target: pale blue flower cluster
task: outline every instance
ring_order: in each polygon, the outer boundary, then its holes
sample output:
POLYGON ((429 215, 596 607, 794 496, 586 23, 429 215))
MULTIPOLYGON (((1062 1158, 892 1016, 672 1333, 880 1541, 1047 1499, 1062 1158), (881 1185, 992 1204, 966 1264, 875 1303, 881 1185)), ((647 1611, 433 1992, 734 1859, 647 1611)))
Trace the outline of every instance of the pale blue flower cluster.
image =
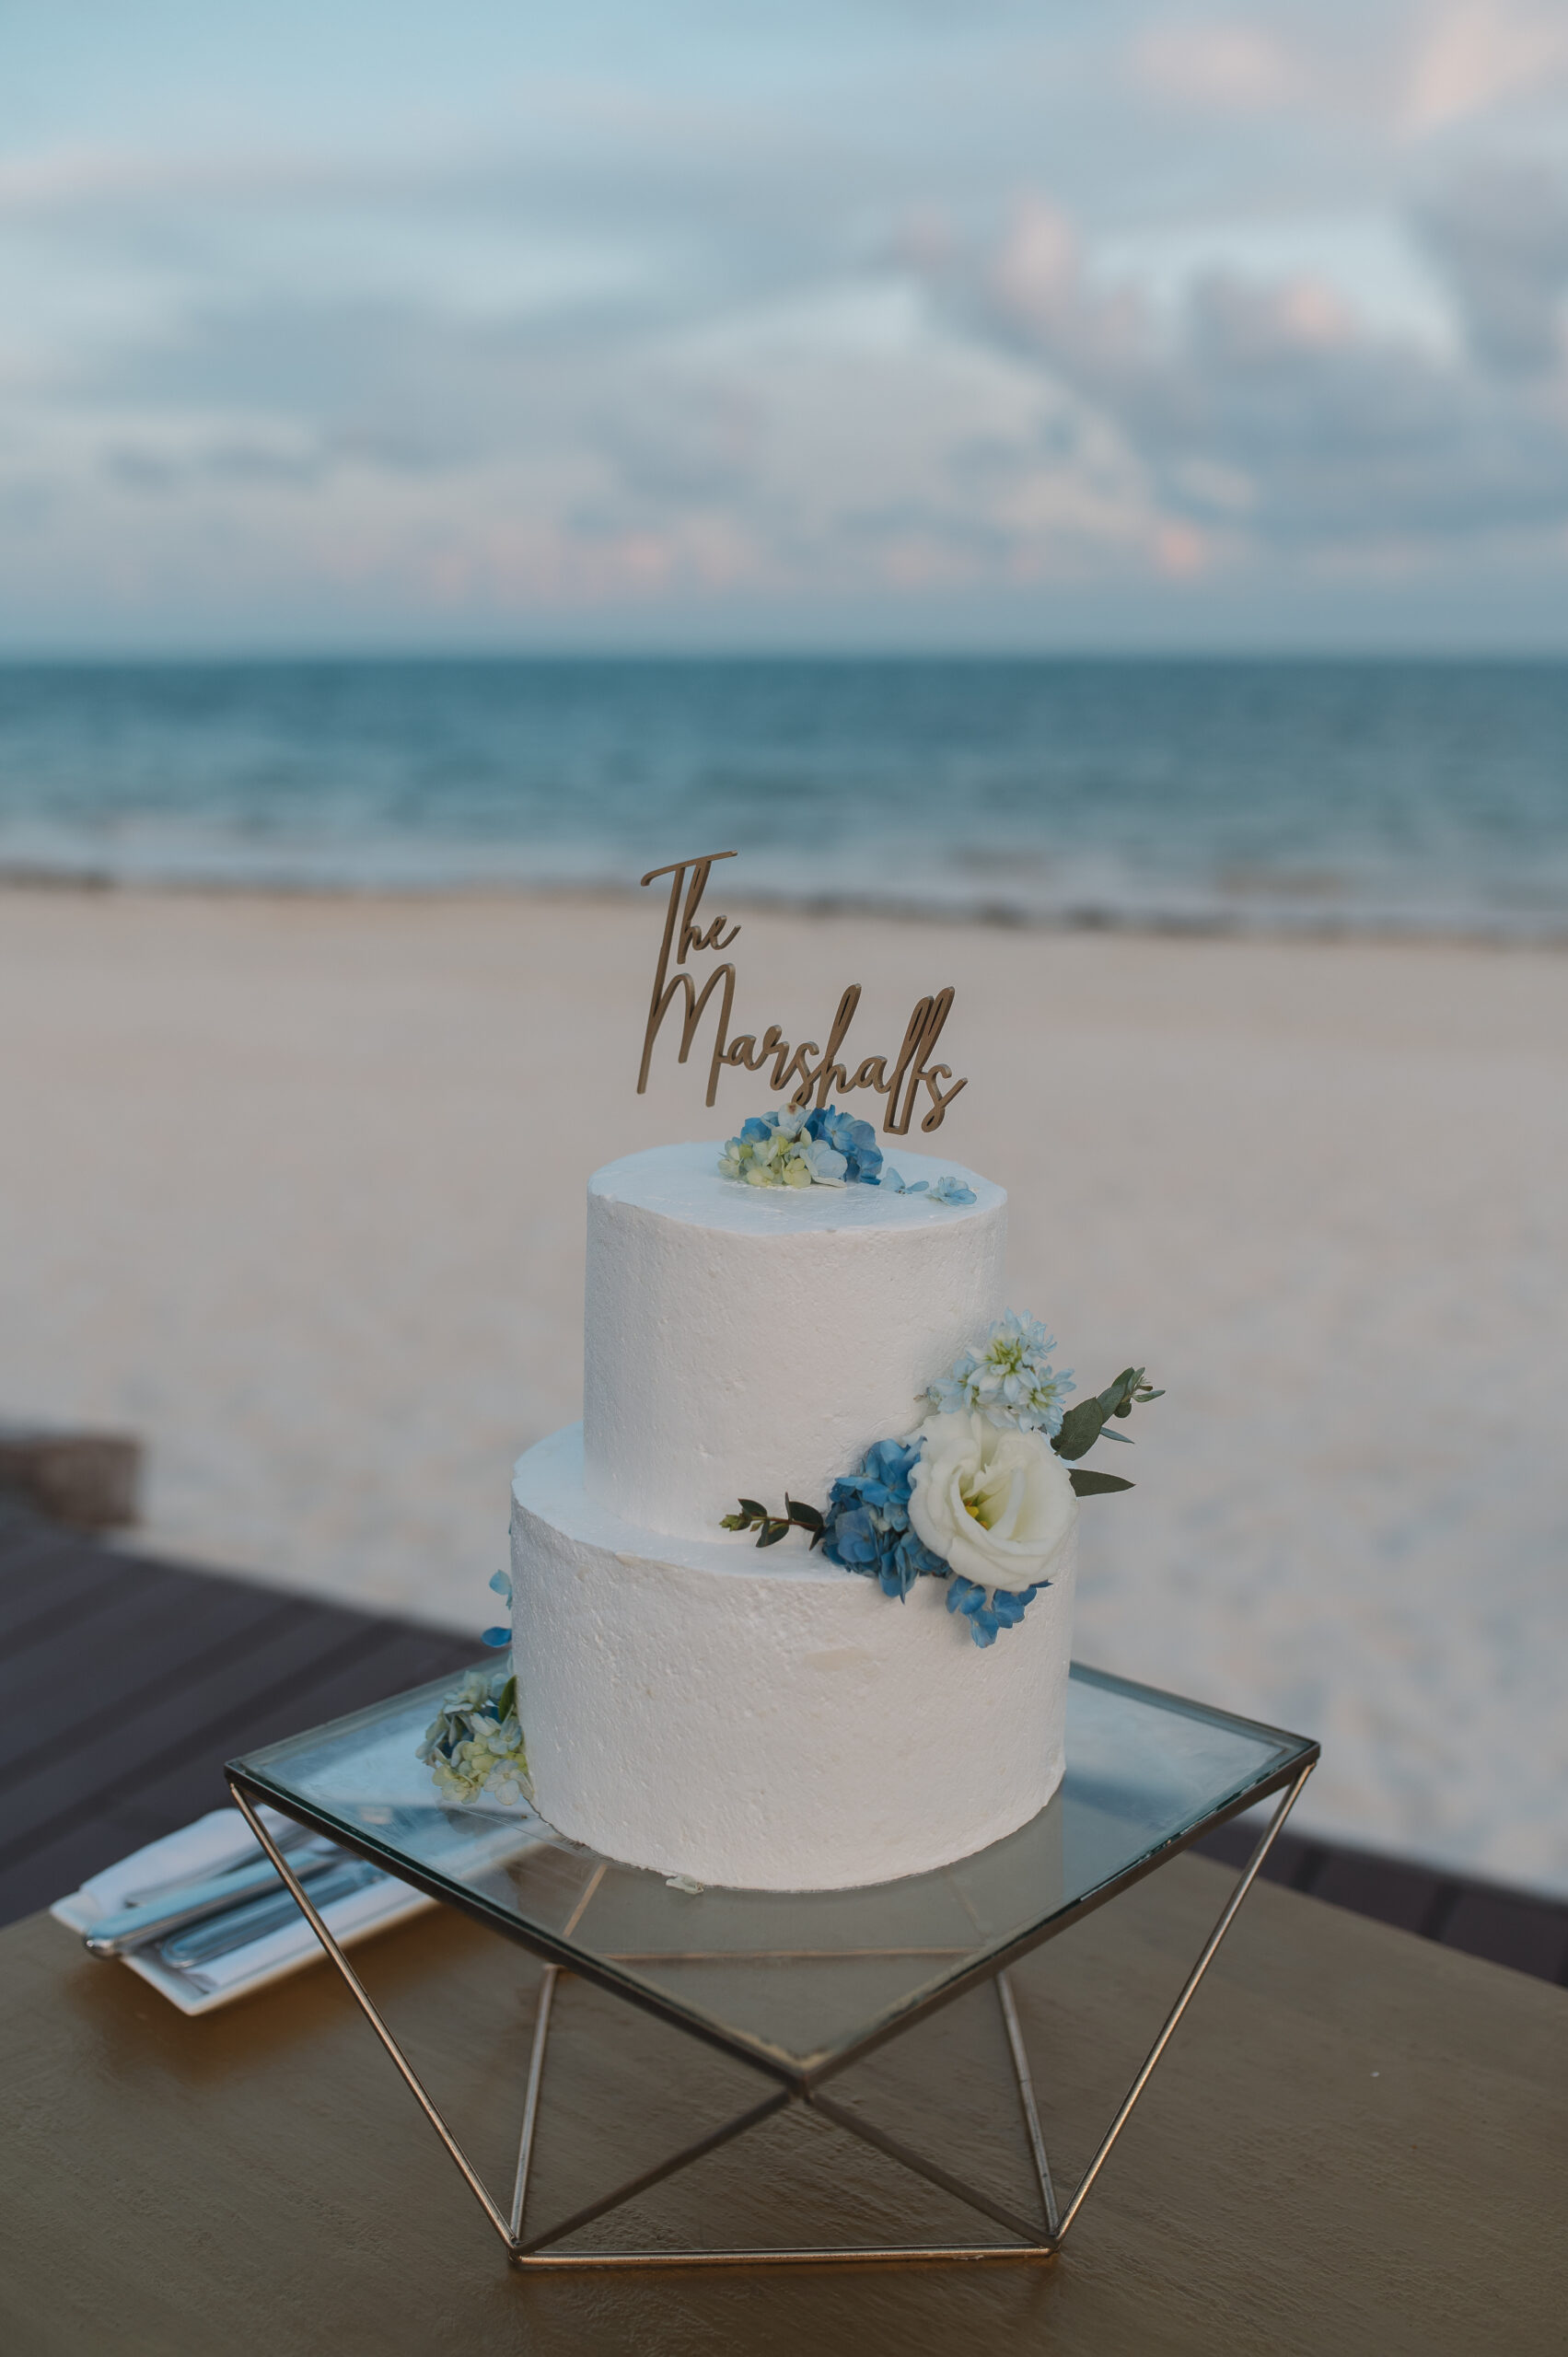
POLYGON ((880 1182, 883 1187, 893 1192, 913 1195, 926 1193, 932 1202, 956 1208, 977 1201, 974 1191, 953 1174, 942 1174, 935 1182, 920 1181, 906 1184, 896 1171, 889 1167, 884 1169, 880 1182))
POLYGON ((718 1168, 721 1176, 757 1187, 796 1187, 855 1184, 878 1185, 893 1193, 925 1194, 933 1202, 955 1208, 976 1202, 974 1191, 952 1173, 908 1184, 884 1162, 872 1124, 833 1107, 798 1110, 787 1108, 745 1120, 739 1132, 723 1145, 718 1168))
POLYGON ((948 1375, 932 1383, 925 1396, 938 1412, 979 1411, 993 1424, 1043 1431, 1053 1439, 1062 1428, 1066 1396, 1075 1387, 1070 1371, 1055 1372, 1047 1360, 1054 1345, 1041 1323, 1009 1311, 993 1328, 981 1352, 967 1351, 955 1362, 948 1375))
POLYGON ((489 1672, 479 1668, 467 1673, 458 1689, 445 1697, 437 1714, 427 1728, 417 1756, 431 1768, 437 1791, 444 1800, 468 1805, 483 1796, 505 1805, 515 1805, 528 1797, 528 1767, 523 1735, 517 1711, 516 1679, 509 1668, 489 1672))
POLYGON ((721 1151, 719 1175, 758 1187, 877 1184, 883 1162, 871 1124, 833 1108, 797 1111, 788 1108, 748 1120, 721 1151))

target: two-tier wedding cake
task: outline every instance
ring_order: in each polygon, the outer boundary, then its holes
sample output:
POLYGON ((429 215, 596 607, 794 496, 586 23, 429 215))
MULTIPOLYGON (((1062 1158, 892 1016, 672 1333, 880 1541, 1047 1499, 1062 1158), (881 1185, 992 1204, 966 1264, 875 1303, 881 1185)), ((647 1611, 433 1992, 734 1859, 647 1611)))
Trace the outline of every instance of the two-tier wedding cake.
POLYGON ((994 1183, 902 1150, 913 1120, 929 1136, 968 1083, 935 1058, 955 994, 950 985, 916 1001, 896 1052, 855 1054, 846 1045, 862 991, 843 988, 821 1048, 772 1025, 736 1028, 737 966, 726 958, 695 981, 687 961, 730 950, 742 928, 701 906, 717 853, 649 872, 670 882, 637 1086, 644 1090, 661 1025, 677 1012, 681 1063, 709 1021, 708 1105, 726 1071, 761 1074, 780 1102, 725 1143, 657 1147, 609 1165, 588 1182, 584 1421, 537 1445, 516 1466, 510 1573, 491 1582, 512 1599, 513 1625, 485 1631, 510 1666, 470 1673, 427 1728, 421 1751, 444 1804, 532 1799, 551 1826, 609 1857, 689 1883, 760 1889, 836 1888, 929 1872, 1005 1837, 1046 1807, 1062 1779, 1079 1498, 1132 1485, 1079 1461, 1134 1405, 1158 1397, 1135 1366, 1074 1404, 1042 1324, 1004 1307, 1006 1196, 994 1183), (878 1104, 895 1169, 870 1123, 834 1097, 878 1104))
POLYGON ((985 1388, 1001 1399, 1019 1348, 993 1380, 977 1358, 1005 1309, 1005 1194, 981 1176, 900 1152, 900 1173, 865 1183, 746 1183, 748 1146, 658 1147, 609 1165, 589 1181, 584 1420, 533 1447, 516 1467, 512 1530, 516 1697, 537 1806, 552 1826, 615 1859, 708 1883, 772 1889, 846 1887, 933 1869, 1012 1832, 1047 1804, 1062 1777, 1077 1510, 1066 1466, 1025 1417, 968 1413, 985 1388), (922 1419, 948 1434, 950 1469, 908 1445, 922 1419), (950 1381, 967 1364, 981 1371, 967 1391, 950 1381))

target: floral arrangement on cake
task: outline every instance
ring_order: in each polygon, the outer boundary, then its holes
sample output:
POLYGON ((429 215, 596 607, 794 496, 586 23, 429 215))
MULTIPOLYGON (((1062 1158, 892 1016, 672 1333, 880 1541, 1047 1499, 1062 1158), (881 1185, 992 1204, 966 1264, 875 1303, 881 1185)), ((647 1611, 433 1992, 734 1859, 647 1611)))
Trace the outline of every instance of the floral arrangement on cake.
MULTIPOLYGON (((446 1696, 416 1754, 431 1770, 438 1792, 445 1801, 469 1805, 484 1797, 509 1806, 532 1798, 523 1733, 517 1714, 516 1677, 508 1664, 491 1671, 478 1668, 466 1673, 459 1688, 446 1696)), ((491 1648, 510 1647, 511 1628, 497 1625, 482 1631, 482 1642, 491 1648)), ((508 1574, 498 1570, 488 1585, 510 1605, 513 1593, 508 1574)))
POLYGON ((984 1648, 1023 1620, 1028 1605, 1052 1582, 1049 1573, 1072 1527, 1076 1497, 1130 1490, 1132 1481, 1077 1464, 1099 1438, 1126 1439, 1106 1427, 1163 1393, 1146 1385, 1144 1368, 1126 1368, 1105 1390, 1067 1408, 1074 1378, 1049 1363, 1053 1342, 1040 1321, 1007 1312, 979 1346, 966 1351, 927 1387, 922 1422, 906 1436, 874 1443, 854 1471, 834 1480, 825 1510, 787 1496, 782 1515, 748 1498, 721 1525, 731 1531, 757 1529, 759 1548, 776 1544, 796 1527, 842 1569, 877 1579, 884 1595, 904 1599, 919 1576, 946 1579, 947 1610, 965 1620, 975 1643, 984 1648))
POLYGON ((718 1167, 720 1176, 759 1188, 862 1185, 878 1186, 889 1192, 927 1195, 931 1202, 955 1207, 976 1202, 974 1191, 951 1173, 906 1185, 897 1172, 886 1167, 872 1124, 832 1107, 799 1110, 786 1108, 746 1120, 739 1132, 723 1146, 718 1167))

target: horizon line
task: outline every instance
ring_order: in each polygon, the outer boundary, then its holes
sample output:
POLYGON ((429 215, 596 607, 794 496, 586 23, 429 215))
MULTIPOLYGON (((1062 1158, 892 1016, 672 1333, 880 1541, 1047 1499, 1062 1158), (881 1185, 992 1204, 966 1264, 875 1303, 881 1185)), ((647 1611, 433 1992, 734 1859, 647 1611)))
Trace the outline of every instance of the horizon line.
POLYGON ((755 646, 439 645, 427 643, 299 647, 250 644, 224 648, 113 647, 0 649, 0 670, 381 665, 412 666, 568 664, 589 666, 827 665, 946 663, 954 665, 1148 664, 1436 664, 1557 665, 1568 662, 1568 642, 1496 645, 1434 643, 1375 644, 1187 645, 978 646, 938 643, 908 645, 755 646))

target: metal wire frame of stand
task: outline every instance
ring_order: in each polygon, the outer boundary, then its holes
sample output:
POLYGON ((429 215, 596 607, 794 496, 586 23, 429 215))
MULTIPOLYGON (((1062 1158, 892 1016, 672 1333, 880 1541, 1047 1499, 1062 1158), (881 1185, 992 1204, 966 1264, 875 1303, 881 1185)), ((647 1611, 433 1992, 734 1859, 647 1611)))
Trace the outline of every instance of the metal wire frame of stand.
MULTIPOLYGON (((1040 2219, 1030 2220, 969 2185, 833 2100, 819 2086, 785 2084, 667 2159, 530 2239, 523 2231, 552 2007, 564 1968, 548 1963, 541 1969, 518 2153, 510 2209, 503 2212, 464 2154, 331 1931, 243 1789, 230 1777, 234 1800, 489 2220, 513 2265, 520 2269, 587 2269, 1041 2260, 1054 2258, 1227 1932, 1316 1762, 1310 1760, 1286 1788, 1116 2115, 1063 2210, 1057 2201, 1014 1995, 1005 1968, 993 1976, 1041 2208, 1040 2219), (793 2104, 804 2106, 1005 2229, 1013 2242, 958 2245, 562 2252, 549 2247, 730 2142, 793 2104)), ((563 1935, 569 1936, 598 1886, 595 1875, 563 1935)))

